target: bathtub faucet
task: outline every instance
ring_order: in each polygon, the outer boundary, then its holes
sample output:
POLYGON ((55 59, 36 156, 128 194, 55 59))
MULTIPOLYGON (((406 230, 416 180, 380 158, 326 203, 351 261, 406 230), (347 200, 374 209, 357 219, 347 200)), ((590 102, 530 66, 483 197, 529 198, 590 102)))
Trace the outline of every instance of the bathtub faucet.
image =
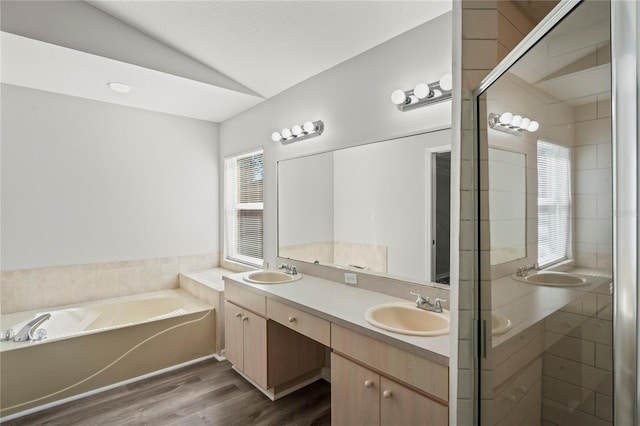
POLYGON ((20 342, 30 340, 37 340, 41 339, 33 336, 39 326, 51 317, 51 314, 48 313, 41 315, 32 320, 24 326, 22 328, 14 337, 13 340, 16 342, 20 342))

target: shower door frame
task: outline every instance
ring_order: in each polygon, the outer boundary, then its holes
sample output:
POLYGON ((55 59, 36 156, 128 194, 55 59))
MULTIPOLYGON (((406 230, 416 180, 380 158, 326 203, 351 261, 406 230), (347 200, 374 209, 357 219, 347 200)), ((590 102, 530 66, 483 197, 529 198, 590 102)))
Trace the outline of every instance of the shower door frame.
MULTIPOLYGON (((639 124, 640 51, 638 27, 640 23, 640 4, 634 0, 611 0, 611 59, 612 79, 611 83, 612 107, 613 239, 613 280, 615 287, 613 294, 613 335, 614 425, 617 418, 624 424, 640 424, 640 384, 637 379, 640 367, 640 331, 638 324, 640 293, 638 289, 639 265, 639 216, 638 191, 640 184, 638 169, 640 162, 638 146, 639 124)), ((478 97, 484 92, 557 24, 584 0, 561 0, 559 4, 494 68, 473 92, 475 143, 477 147, 480 127, 478 109, 478 97)), ((478 353, 481 360, 486 347, 481 325, 478 334, 478 353)), ((480 407, 481 396, 478 391, 483 386, 476 386, 475 403, 480 407)), ((481 318, 481 308, 479 300, 476 304, 476 318, 481 318)), ((480 378, 480 366, 476 364, 475 379, 480 378)), ((479 176, 475 176, 475 187, 479 188, 479 176)), ((475 277, 475 286, 479 285, 479 277, 475 277)), ((479 288, 475 288, 475 295, 479 294, 479 288)), ((481 219, 476 215, 476 224, 481 219)))

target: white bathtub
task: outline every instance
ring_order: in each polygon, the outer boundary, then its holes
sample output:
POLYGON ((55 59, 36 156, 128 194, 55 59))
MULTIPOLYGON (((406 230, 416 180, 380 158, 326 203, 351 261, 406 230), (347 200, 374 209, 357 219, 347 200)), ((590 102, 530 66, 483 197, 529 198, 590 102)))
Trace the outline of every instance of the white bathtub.
POLYGON ((0 417, 4 419, 15 414, 59 401, 173 366, 212 355, 215 350, 215 316, 212 307, 198 300, 183 290, 168 290, 57 308, 50 310, 43 309, 2 315, 0 325, 2 329, 11 328, 17 333, 23 325, 42 314, 48 313, 52 316, 39 327, 47 330, 47 340, 35 342, 0 342, 0 391, 2 395, 0 417))

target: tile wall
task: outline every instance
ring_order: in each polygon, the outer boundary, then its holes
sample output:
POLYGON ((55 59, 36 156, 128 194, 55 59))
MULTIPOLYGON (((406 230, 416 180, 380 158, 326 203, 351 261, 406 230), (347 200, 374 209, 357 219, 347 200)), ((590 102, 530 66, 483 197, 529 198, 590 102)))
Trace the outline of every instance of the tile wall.
POLYGON ((575 107, 575 133, 574 146, 571 150, 573 166, 573 232, 572 237, 574 257, 578 266, 587 266, 610 270, 612 266, 612 176, 610 99, 605 99, 575 107))
POLYGON ((174 288, 178 288, 178 273, 217 267, 219 263, 219 254, 209 254, 140 260, 42 268, 8 271, 2 271, 0 277, 0 312, 4 314, 9 313, 84 302, 174 288))
POLYGON ((570 426, 576 424, 587 426, 605 426, 613 424, 612 331, 612 300, 608 283, 592 292, 586 293, 580 298, 544 319, 544 351, 542 418, 545 426, 570 426))
MULTIPOLYGON (((521 14, 510 1, 476 1, 466 0, 461 2, 461 10, 457 11, 454 1, 454 19, 460 19, 462 42, 459 67, 461 74, 461 113, 457 117, 454 110, 453 126, 460 129, 459 173, 460 193, 459 285, 457 299, 459 303, 459 326, 457 360, 457 385, 452 385, 452 389, 457 389, 456 413, 451 416, 459 424, 474 424, 474 395, 472 326, 475 295, 473 286, 477 276, 474 223, 475 189, 474 139, 473 90, 477 88, 482 80, 534 27, 534 23, 521 14)), ((481 372, 485 399, 482 403, 482 411, 486 424, 490 424, 493 411, 492 369, 487 369, 481 372)), ((485 314, 490 315, 490 277, 480 278, 481 299, 489 302, 485 314)), ((482 262, 485 271, 489 271, 489 251, 485 250, 482 262)), ((479 152, 480 158, 487 158, 486 152, 479 152)), ((454 39, 454 63, 456 45, 454 39)))

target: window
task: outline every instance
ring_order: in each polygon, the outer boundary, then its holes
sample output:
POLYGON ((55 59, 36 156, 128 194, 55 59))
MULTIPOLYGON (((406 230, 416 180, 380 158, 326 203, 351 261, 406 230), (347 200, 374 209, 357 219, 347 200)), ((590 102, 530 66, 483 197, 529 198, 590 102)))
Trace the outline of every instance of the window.
POLYGON ((225 259, 262 267, 263 253, 263 153, 261 149, 246 154, 226 159, 224 165, 224 191, 225 221, 224 225, 225 239, 225 259))
POLYGON ((542 267, 568 258, 569 254, 570 226, 570 205, 571 201, 570 190, 570 164, 569 149, 558 145, 538 140, 537 149, 538 193, 538 262, 542 267))

